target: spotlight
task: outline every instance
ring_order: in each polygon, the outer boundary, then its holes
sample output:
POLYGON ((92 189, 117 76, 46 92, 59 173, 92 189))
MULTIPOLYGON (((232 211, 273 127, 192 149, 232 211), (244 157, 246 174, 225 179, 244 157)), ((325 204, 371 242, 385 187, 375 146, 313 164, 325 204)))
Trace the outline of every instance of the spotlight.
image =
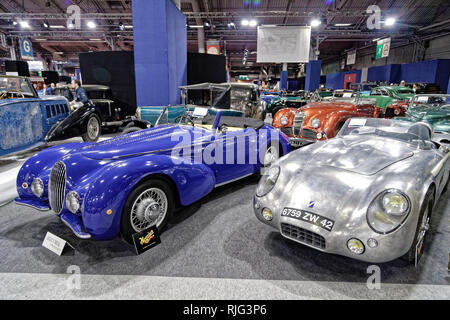
POLYGON ((29 22, 27 21, 20 21, 19 23, 22 29, 23 28, 30 28, 29 22))
POLYGON ((228 28, 230 29, 234 29, 236 27, 234 22, 232 21, 228 23, 228 28))
POLYGON ((257 25, 257 21, 256 20, 252 20, 249 22, 249 26, 254 27, 258 26, 257 25))
POLYGON ((313 19, 310 24, 312 27, 318 27, 321 23, 322 22, 318 19, 313 19))
POLYGON ((392 17, 388 18, 385 21, 385 25, 388 26, 392 26, 396 23, 396 19, 392 17))
POLYGON ((87 27, 91 29, 95 29, 97 25, 96 24, 96 23, 92 21, 88 21, 87 23, 87 27))
POLYGON ((247 19, 243 19, 241 22, 241 25, 244 26, 248 26, 249 25, 249 21, 247 19))
POLYGON ((50 27, 49 23, 46 21, 45 20, 42 24, 43 27, 47 29, 50 27))
MULTIPOLYGON (((67 26, 68 29, 73 29, 74 28, 74 24, 73 23, 69 23, 67 26)), ((54 28, 57 28, 57 26, 54 26, 54 28)))
POLYGON ((119 29, 122 31, 124 31, 125 27, 123 23, 121 22, 119 22, 119 29))

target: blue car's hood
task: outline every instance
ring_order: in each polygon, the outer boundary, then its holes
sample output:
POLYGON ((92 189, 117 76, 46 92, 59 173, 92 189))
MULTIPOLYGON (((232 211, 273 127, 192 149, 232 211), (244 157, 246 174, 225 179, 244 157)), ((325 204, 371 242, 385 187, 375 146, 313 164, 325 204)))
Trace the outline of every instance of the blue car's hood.
POLYGON ((119 159, 124 157, 133 156, 149 153, 166 153, 177 146, 181 147, 211 139, 212 131, 205 129, 188 125, 167 125, 143 130, 137 132, 104 141, 84 147, 78 151, 84 156, 96 160, 102 160, 119 159))

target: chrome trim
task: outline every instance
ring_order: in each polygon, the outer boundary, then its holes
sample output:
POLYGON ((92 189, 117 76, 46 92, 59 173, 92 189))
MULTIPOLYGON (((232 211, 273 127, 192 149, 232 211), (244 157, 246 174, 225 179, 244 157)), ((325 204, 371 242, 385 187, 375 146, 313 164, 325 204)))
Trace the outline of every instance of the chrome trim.
POLYGON ((294 117, 292 129, 293 129, 293 135, 295 136, 299 136, 305 117, 306 116, 304 112, 297 112, 294 117))
POLYGON ((49 197, 49 204, 51 209, 58 214, 62 211, 64 204, 65 200, 66 182, 66 167, 64 163, 59 160, 53 167, 50 174, 48 191, 49 197))
POLYGON ((14 199, 15 200, 13 200, 15 204, 28 207, 38 210, 43 212, 51 210, 50 209, 50 207, 49 207, 45 209, 41 209, 43 208, 36 207, 30 204, 26 204, 21 202, 19 202, 14 199))
POLYGON ((245 175, 228 181, 220 183, 221 184, 216 184, 215 187, 217 187, 230 183, 243 179, 250 176, 254 174, 255 173, 251 173, 246 175, 245 175))

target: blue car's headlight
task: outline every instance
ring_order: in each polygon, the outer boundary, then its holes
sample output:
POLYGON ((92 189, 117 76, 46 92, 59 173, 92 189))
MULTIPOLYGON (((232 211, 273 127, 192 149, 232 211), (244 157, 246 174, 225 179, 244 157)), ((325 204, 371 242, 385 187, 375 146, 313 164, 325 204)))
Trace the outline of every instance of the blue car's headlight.
POLYGON ((39 178, 35 178, 32 183, 31 188, 32 191, 34 195, 40 198, 43 195, 44 191, 44 185, 43 181, 39 178))
POLYGON ((66 197, 66 206, 72 213, 76 213, 80 208, 80 199, 78 193, 74 191, 72 191, 68 193, 66 197))
POLYGON ((370 227, 377 233, 386 234, 394 231, 405 221, 410 211, 410 200, 405 194, 398 190, 394 189, 389 189, 377 195, 368 208, 367 217, 367 221, 370 227))
POLYGON ((256 192, 256 196, 261 197, 265 195, 271 191, 275 185, 280 173, 280 167, 278 166, 271 166, 270 168, 266 170, 266 171, 259 182, 256 192))

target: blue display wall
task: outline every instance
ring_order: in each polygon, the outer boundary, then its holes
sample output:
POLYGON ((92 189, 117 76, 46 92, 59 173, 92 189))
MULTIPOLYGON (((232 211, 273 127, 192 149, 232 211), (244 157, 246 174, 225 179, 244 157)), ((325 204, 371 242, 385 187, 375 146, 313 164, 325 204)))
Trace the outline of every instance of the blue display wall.
POLYGON ((350 71, 327 74, 326 77, 326 82, 325 87, 328 88, 335 89, 333 90, 339 89, 343 89, 344 87, 344 79, 346 74, 351 74, 355 73, 356 75, 356 83, 360 83, 361 81, 361 70, 352 70, 350 71))
MULTIPOLYGON (((379 66, 368 68, 367 82, 384 81, 388 83, 386 84, 394 83, 398 84, 403 80, 408 83, 416 82, 433 83, 438 83, 442 91, 448 90, 449 85, 450 65, 450 59, 440 59, 434 60, 424 61, 406 64, 395 64, 379 66)), ((361 70, 354 71, 326 74, 326 87, 334 89, 343 89, 344 81, 345 74, 353 73, 357 72, 357 82, 360 82, 361 76, 361 70)))
POLYGON ((132 4, 134 39, 134 50, 137 106, 175 104, 180 102, 179 91, 178 87, 187 83, 187 49, 186 26, 186 18, 170 0, 133 0, 132 4))

